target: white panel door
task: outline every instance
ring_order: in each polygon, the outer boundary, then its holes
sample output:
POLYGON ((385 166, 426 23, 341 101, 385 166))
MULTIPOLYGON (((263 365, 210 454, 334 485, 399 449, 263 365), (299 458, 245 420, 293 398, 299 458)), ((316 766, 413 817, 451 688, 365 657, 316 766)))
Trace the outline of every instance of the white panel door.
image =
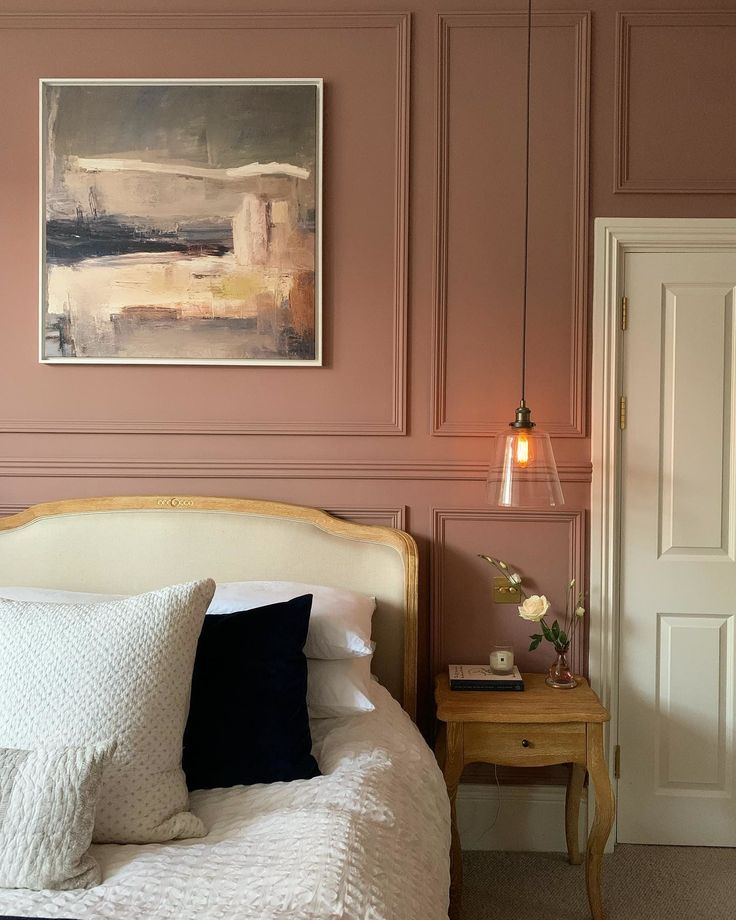
POLYGON ((736 610, 736 485, 734 373, 736 369, 735 335, 736 249, 717 251, 626 253, 623 284, 629 303, 629 324, 624 336, 623 390, 627 398, 627 421, 622 436, 622 509, 619 734, 621 765, 618 796, 618 842, 685 845, 736 846, 736 788, 734 775, 736 610))

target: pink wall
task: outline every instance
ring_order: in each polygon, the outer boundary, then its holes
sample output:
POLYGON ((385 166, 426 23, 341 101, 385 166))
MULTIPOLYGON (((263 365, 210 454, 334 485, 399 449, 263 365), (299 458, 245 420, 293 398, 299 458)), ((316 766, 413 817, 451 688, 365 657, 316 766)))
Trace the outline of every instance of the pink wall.
MULTIPOLYGON (((731 1, 649 0, 647 13, 616 14, 636 4, 597 0, 538 0, 535 24, 533 74, 529 404, 554 437, 567 503, 559 513, 502 513, 484 504, 483 479, 492 436, 509 421, 517 400, 523 173, 524 14, 519 0, 446 0, 442 5, 413 0, 406 15, 390 3, 322 0, 317 14, 308 0, 280 0, 278 13, 258 13, 271 4, 219 0, 216 14, 202 1, 59 0, 52 4, 0 0, 0 202, 0 268, 4 346, 0 372, 0 512, 47 499, 113 493, 213 494, 276 498, 324 507, 349 517, 406 527, 419 539, 423 561, 423 678, 450 660, 484 659, 490 644, 508 638, 523 649, 529 630, 505 608, 494 608, 487 595, 491 572, 474 554, 484 552, 509 558, 557 602, 569 572, 585 577, 590 473, 588 385, 592 217, 597 216, 733 216, 736 205, 736 78, 733 66, 736 18, 731 1), (59 367, 37 365, 37 79, 41 77, 105 77, 322 76, 325 80, 325 368, 59 367)), ((522 665, 542 670, 547 656, 520 654, 522 665)))

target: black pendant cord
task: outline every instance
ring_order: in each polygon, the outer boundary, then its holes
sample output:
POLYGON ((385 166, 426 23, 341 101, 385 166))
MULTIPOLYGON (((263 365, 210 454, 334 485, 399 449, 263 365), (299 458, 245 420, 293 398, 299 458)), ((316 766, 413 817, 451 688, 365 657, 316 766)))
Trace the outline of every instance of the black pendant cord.
POLYGON ((532 0, 529 0, 527 14, 527 61, 526 84, 526 132, 525 155, 525 184, 524 207, 524 263, 523 286, 522 359, 521 388, 521 406, 525 406, 526 362, 527 316, 528 266, 529 232, 529 186, 530 164, 530 133, 531 111, 531 51, 532 29, 532 0))

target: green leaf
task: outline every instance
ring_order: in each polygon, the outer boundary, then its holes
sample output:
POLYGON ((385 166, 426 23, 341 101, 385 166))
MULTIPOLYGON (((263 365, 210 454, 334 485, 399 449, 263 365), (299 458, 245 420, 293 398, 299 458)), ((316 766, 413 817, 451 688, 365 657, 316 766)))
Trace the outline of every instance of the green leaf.
POLYGON ((551 630, 552 636, 556 639, 560 636, 560 627, 557 620, 555 620, 552 626, 551 630))
POLYGON ((543 635, 536 635, 531 637, 531 642, 529 647, 529 651, 533 651, 539 646, 543 639, 543 635))
POLYGON ((552 630, 542 621, 539 622, 543 632, 544 638, 551 642, 555 642, 552 630))
POLYGON ((558 639, 559 644, 564 646, 568 645, 569 641, 568 637, 564 631, 560 631, 558 639))

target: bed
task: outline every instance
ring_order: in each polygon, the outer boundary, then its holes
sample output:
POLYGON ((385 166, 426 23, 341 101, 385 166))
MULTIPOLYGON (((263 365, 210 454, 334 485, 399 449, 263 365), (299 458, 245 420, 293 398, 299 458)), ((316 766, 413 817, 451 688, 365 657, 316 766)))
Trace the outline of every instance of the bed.
POLYGON ((206 576, 221 581, 272 579, 318 583, 373 594, 377 602, 373 623, 375 685, 371 688, 374 712, 313 721, 314 750, 323 775, 310 780, 193 792, 190 805, 210 829, 206 838, 147 845, 98 845, 92 848, 103 869, 103 884, 86 891, 42 892, 0 889, 0 916, 117 920, 179 920, 219 918, 393 920, 431 920, 448 917, 450 811, 441 772, 413 723, 416 707, 417 560, 415 541, 400 531, 345 522, 315 509, 270 502, 190 497, 153 496, 84 500, 40 505, 0 521, 0 583, 92 592, 129 594, 206 576))

